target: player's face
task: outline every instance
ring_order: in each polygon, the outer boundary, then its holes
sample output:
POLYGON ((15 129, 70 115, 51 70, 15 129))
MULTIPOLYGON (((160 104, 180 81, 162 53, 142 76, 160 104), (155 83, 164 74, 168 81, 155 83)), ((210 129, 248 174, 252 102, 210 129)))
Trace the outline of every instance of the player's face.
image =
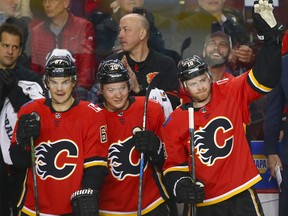
POLYGON ((205 46, 204 48, 204 52, 203 54, 207 63, 210 67, 212 67, 225 64, 228 60, 230 49, 228 42, 224 39, 220 37, 214 37, 207 41, 205 46))
POLYGON ((69 8, 70 0, 43 0, 43 4, 46 15, 48 18, 52 19, 59 18, 57 17, 61 18, 64 13, 66 13, 68 6, 69 8))
POLYGON ((132 13, 134 7, 139 7, 143 5, 144 4, 144 0, 118 0, 118 3, 121 9, 125 14, 132 13))
POLYGON ((209 102, 211 98, 211 82, 206 73, 186 81, 185 81, 184 85, 186 90, 192 98, 193 100, 193 104, 195 108, 201 107, 209 102))
POLYGON ((18 57, 21 55, 20 38, 19 36, 13 35, 6 32, 3 32, 2 35, 2 39, 0 43, 0 68, 4 68, 5 69, 9 68, 13 68, 15 65, 18 57))
POLYGON ((225 0, 198 0, 198 2, 199 6, 203 8, 205 10, 212 14, 217 13, 221 13, 225 0))
POLYGON ((125 17, 121 19, 119 25, 119 33, 118 37, 121 45, 122 50, 125 51, 130 52, 136 49, 140 46, 141 40, 141 31, 143 30, 141 27, 140 23, 137 19, 132 17, 126 18, 125 17))
POLYGON ((108 111, 113 112, 127 109, 129 104, 128 98, 129 92, 128 83, 125 81, 121 82, 108 84, 103 85, 103 87, 102 92, 105 99, 105 107, 108 111))
POLYGON ((0 3, 0 10, 1 12, 5 12, 8 16, 15 16, 16 10, 18 5, 20 1, 21 0, 1 0, 0 3))
POLYGON ((52 98, 52 104, 53 108, 57 111, 65 111, 70 108, 74 100, 72 96, 73 89, 76 84, 72 77, 49 77, 46 83, 52 98))

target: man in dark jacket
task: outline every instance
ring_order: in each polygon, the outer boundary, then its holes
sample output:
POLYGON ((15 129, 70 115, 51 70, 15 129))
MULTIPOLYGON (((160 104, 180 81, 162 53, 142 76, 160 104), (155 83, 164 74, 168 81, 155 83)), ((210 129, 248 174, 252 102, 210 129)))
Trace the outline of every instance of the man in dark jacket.
POLYGON ((110 59, 117 59, 122 60, 126 67, 131 67, 132 71, 129 75, 131 80, 131 90, 130 94, 135 95, 142 96, 146 94, 146 89, 154 76, 159 73, 156 87, 165 91, 169 98, 174 109, 179 103, 178 94, 179 84, 177 78, 177 70, 175 61, 171 58, 155 51, 148 46, 149 32, 149 23, 145 16, 134 13, 130 13, 121 18, 119 25, 119 33, 118 37, 123 51, 114 55, 107 57, 110 59))
POLYGON ((20 107, 32 98, 41 97, 44 87, 41 79, 39 75, 21 66, 16 63, 22 51, 22 34, 18 28, 10 24, 3 24, 0 28, 0 109, 1 113, 0 118, 0 131, 1 135, 0 144, 1 149, 0 154, 0 215, 10 215, 10 205, 12 205, 14 215, 16 215, 16 204, 20 195, 22 179, 24 175, 24 171, 16 170, 12 165, 8 150, 10 145, 10 141, 16 119, 15 114, 19 111, 20 107))
POLYGON ((233 45, 230 56, 232 53, 234 58, 230 57, 231 64, 233 64, 233 69, 234 71, 237 65, 237 70, 240 70, 239 67, 243 69, 237 73, 242 73, 247 70, 243 68, 250 69, 255 57, 253 52, 249 45, 250 45, 250 41, 248 32, 245 28, 242 21, 241 16, 237 15, 240 12, 229 10, 224 6, 225 0, 217 0, 210 4, 210 2, 203 0, 198 0, 199 8, 192 13, 188 15, 184 18, 178 23, 176 33, 177 41, 181 42, 188 36, 192 38, 192 42, 190 48, 186 50, 184 54, 184 58, 189 57, 195 54, 197 55, 201 55, 204 42, 206 36, 212 32, 221 31, 225 32, 226 34, 230 36, 233 43, 233 45))
POLYGON ((279 194, 279 216, 283 216, 287 214, 288 208, 287 204, 288 194, 288 157, 287 159, 288 151, 288 138, 287 140, 288 132, 287 110, 288 100, 288 85, 287 87, 288 79, 288 55, 282 56, 282 75, 280 80, 276 87, 267 95, 268 104, 266 112, 266 116, 264 124, 264 149, 268 159, 268 166, 270 170, 273 177, 276 177, 275 170, 279 167, 281 171, 282 177, 282 184, 280 185, 281 191, 279 194), (278 143, 280 135, 280 131, 283 129, 285 135, 283 136, 280 149, 278 147, 278 143), (284 128, 282 126, 282 117, 286 115, 286 122, 284 128))

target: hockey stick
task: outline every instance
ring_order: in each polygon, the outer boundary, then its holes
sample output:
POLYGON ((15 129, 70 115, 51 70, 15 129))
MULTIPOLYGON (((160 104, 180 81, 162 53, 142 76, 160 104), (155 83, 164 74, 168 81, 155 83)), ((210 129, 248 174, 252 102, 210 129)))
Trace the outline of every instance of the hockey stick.
MULTIPOLYGON (((36 216, 40 216, 39 200, 38 197, 38 190, 36 174, 36 170, 35 155, 34 139, 35 138, 31 137, 31 160, 32 164, 33 180, 33 189, 34 193, 35 207, 36 216)), ((35 116, 37 121, 40 121, 40 117, 38 113, 34 112, 33 112, 30 114, 35 116)))
MULTIPOLYGON (((143 190, 142 192, 143 186, 143 180, 144 162, 144 153, 141 153, 140 160, 140 166, 139 179, 138 198, 138 209, 137 216, 141 216, 142 206, 142 196, 143 190)), ((146 94, 144 103, 143 122, 142 131, 145 131, 146 129, 146 125, 147 109, 149 97, 151 90, 156 87, 157 79, 159 73, 154 76, 154 77, 151 81, 146 90, 146 94)))
POLYGON ((183 59, 183 54, 185 49, 187 49, 191 44, 191 40, 192 42, 191 37, 187 37, 187 39, 186 37, 182 44, 181 49, 181 53, 180 51, 181 55, 180 53, 181 59, 183 59))
MULTIPOLYGON (((192 178, 193 183, 197 182, 196 181, 195 166, 194 148, 194 109, 193 107, 189 107, 188 110, 189 125, 190 141, 190 174, 192 178)), ((195 204, 191 204, 190 207, 190 215, 192 216, 196 216, 196 206, 195 204)))

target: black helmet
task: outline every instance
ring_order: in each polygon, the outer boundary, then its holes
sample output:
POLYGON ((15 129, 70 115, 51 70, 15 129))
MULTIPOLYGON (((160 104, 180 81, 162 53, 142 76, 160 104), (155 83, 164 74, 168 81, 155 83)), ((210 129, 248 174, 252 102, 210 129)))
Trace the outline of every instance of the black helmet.
POLYGON ((45 69, 45 76, 50 77, 62 77, 75 76, 76 78, 76 71, 74 63, 75 60, 73 58, 70 52, 64 49, 55 49, 50 53, 48 54, 45 69))
POLYGON ((98 81, 101 85, 105 84, 114 83, 125 81, 127 81, 130 88, 130 80, 129 76, 128 71, 124 65, 120 60, 116 59, 115 60, 111 60, 103 61, 99 66, 97 75, 98 81))
POLYGON ((178 64, 178 77, 181 82, 192 79, 192 78, 196 77, 205 73, 208 73, 209 78, 211 78, 211 74, 209 71, 208 66, 199 56, 195 55, 193 55, 193 56, 180 61, 178 64))

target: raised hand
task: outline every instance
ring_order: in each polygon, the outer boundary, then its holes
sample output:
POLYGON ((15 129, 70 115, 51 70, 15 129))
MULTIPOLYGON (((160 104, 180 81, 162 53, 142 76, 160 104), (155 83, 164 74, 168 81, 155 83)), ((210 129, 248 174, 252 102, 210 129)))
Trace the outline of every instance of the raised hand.
POLYGON ((280 33, 284 30, 284 26, 278 23, 277 22, 273 13, 273 8, 272 1, 264 0, 254 1, 254 5, 252 13, 253 21, 255 29, 256 28, 258 36, 259 36, 260 40, 264 40, 264 43, 268 44, 271 43, 275 43, 279 44, 280 42, 278 35, 280 33))

